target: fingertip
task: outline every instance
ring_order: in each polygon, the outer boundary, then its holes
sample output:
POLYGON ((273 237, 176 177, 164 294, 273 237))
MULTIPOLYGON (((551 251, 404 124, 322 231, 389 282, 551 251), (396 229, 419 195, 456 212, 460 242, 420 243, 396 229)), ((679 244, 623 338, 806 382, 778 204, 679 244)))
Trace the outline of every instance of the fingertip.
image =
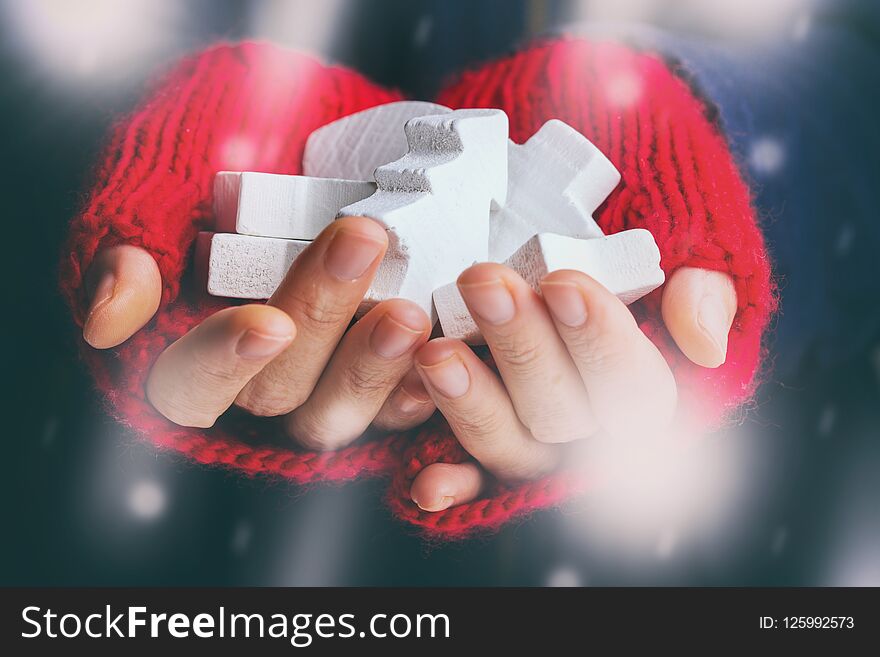
POLYGON ((421 510, 429 512, 439 512, 456 505, 473 501, 479 494, 483 485, 483 473, 475 463, 450 464, 444 463, 434 463, 423 469, 416 477, 410 489, 410 498, 421 510))
POLYGON ((233 333, 245 330, 256 330, 268 335, 281 339, 293 340, 296 335, 296 325, 290 316, 279 308, 265 304, 249 304, 228 309, 220 312, 230 312, 235 316, 230 329, 233 333))
MULTIPOLYGON (((499 263, 486 262, 472 265, 460 274, 455 282, 468 305, 483 298, 486 290, 490 290, 499 284, 503 286, 509 294, 515 306, 521 306, 537 296, 533 288, 518 272, 507 266, 499 263)), ((508 313, 512 310, 508 307, 508 313)))
POLYGON ((450 496, 437 496, 435 493, 428 491, 428 486, 423 484, 419 485, 421 478, 418 476, 411 490, 411 500, 422 510, 428 512, 439 512, 451 507, 455 502, 454 498, 450 496))
POLYGON ((478 285, 488 282, 500 280, 504 280, 511 274, 516 274, 511 269, 501 263, 484 262, 472 265, 463 271, 458 277, 456 281, 458 285, 478 285))
POLYGON ((375 241, 387 245, 388 241, 388 232, 387 228, 375 220, 364 216, 346 216, 338 219, 331 224, 334 232, 342 230, 357 234, 361 237, 375 241))
POLYGON ((469 349, 462 341, 451 338, 444 338, 442 337, 431 340, 417 350, 415 357, 416 364, 421 367, 430 367, 445 361, 454 356, 461 356, 462 352, 469 349))
POLYGON ((696 323, 699 330, 697 333, 698 337, 690 351, 693 354, 691 358, 694 362, 708 368, 716 368, 722 365, 726 360, 729 333, 732 323, 732 318, 726 310, 718 297, 710 295, 705 297, 699 302, 696 314, 696 323), (700 339, 705 344, 701 345, 696 344, 700 339))
POLYGON ((540 285, 551 284, 570 284, 588 290, 596 286, 604 290, 605 288, 593 278, 587 274, 576 270, 564 269, 559 269, 549 273, 541 280, 540 285))
POLYGON ((396 298, 381 302, 374 307, 368 314, 375 315, 382 315, 386 314, 395 321, 413 331, 428 333, 433 328, 429 317, 422 307, 412 301, 400 298, 396 298))
POLYGON ((730 276, 722 272, 683 267, 672 274, 663 291, 661 310, 665 325, 682 352, 695 364, 709 368, 717 368, 726 361, 730 330, 735 316, 737 304, 734 285, 730 276))
POLYGON ((238 336, 235 348, 236 355, 242 359, 261 360, 275 357, 289 346, 295 337, 296 329, 292 320, 282 311, 270 306, 255 304, 231 309, 234 313, 234 318, 224 330, 231 337, 238 336))
POLYGON ((620 339, 642 335, 637 323, 632 313, 622 301, 597 280, 582 272, 574 270, 557 270, 546 275, 539 283, 543 301, 558 324, 562 324, 570 333, 574 332, 581 339, 590 338, 594 339, 604 335, 620 339))
POLYGON ((585 306, 584 312, 594 316, 599 313, 603 316, 610 311, 617 318, 631 318, 631 312, 627 311, 624 303, 597 280, 585 273, 575 270, 562 270, 548 273, 539 283, 543 297, 546 290, 573 289, 578 291, 580 300, 585 306))
POLYGON ((115 346, 115 339, 107 335, 108 313, 106 308, 115 295, 117 284, 116 276, 112 269, 108 269, 97 276, 98 280, 91 295, 90 303, 83 326, 83 338, 91 346, 98 349, 102 349, 115 346))
POLYGON ((265 364, 289 347, 295 333, 295 327, 291 319, 278 309, 260 303, 226 308, 213 314, 169 346, 158 356, 149 373, 145 389, 148 400, 161 414, 178 425, 204 428, 212 426, 219 415, 226 411, 242 388, 265 364))
POLYGON ((86 288, 89 299, 89 305, 83 325, 83 338, 91 346, 99 350, 117 346, 126 340, 150 320, 158 309, 161 298, 162 285, 161 276, 155 259, 144 249, 129 245, 120 245, 108 249, 97 255, 86 276, 86 288))

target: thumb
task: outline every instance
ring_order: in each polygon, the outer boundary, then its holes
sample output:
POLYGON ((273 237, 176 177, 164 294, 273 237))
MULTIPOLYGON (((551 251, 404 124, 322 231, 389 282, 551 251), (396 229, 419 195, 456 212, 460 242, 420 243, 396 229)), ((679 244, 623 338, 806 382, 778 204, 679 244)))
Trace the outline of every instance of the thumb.
POLYGON ((723 364, 726 359, 729 333, 737 308, 736 292, 731 277, 726 273, 690 267, 682 267, 675 271, 665 285, 662 298, 662 314, 666 327, 683 353, 693 362, 704 367, 714 368, 723 364))
POLYGON ((161 297, 162 281, 158 266, 152 255, 142 248, 129 245, 118 245, 102 251, 95 257, 84 278, 89 305, 83 327, 83 336, 86 342, 95 348, 104 349, 119 345, 141 328, 157 311, 161 297))

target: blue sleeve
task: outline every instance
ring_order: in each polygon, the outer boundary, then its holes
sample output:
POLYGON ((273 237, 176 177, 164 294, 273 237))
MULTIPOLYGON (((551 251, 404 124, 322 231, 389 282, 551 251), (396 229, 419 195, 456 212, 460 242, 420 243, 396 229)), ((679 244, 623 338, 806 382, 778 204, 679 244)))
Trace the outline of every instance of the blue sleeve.
MULTIPOLYGON (((807 359, 825 365, 845 359, 867 347, 877 337, 880 326, 880 235, 876 195, 880 189, 880 114, 877 103, 880 86, 880 51, 853 12, 841 16, 820 13, 799 18, 790 31, 769 43, 744 45, 670 33, 643 26, 616 27, 613 35, 663 55, 706 101, 752 189, 780 290, 780 309, 770 343, 777 376, 790 375, 807 359)), ((607 26, 592 26, 574 31, 608 34, 607 26)))

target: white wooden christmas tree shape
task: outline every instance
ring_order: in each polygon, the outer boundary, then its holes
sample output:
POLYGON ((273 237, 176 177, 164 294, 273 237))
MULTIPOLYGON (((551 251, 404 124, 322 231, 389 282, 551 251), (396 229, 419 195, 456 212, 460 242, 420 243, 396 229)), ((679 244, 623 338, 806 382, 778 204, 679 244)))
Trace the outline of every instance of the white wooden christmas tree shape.
POLYGON ((401 296, 414 300, 433 316, 435 304, 446 334, 479 344, 481 337, 453 281, 464 268, 480 260, 505 261, 535 287, 544 273, 561 268, 578 269, 594 276, 628 304, 663 282, 657 247, 648 231, 631 231, 587 242, 571 238, 598 238, 603 235, 591 215, 619 181, 620 175, 599 150, 570 126, 555 120, 547 122, 526 144, 517 145, 507 139, 507 116, 499 110, 452 110, 432 103, 404 102, 379 106, 338 120, 314 132, 307 143, 303 176, 223 172, 215 180, 216 229, 240 234, 200 233, 197 249, 199 268, 211 295, 265 300, 271 296, 298 255, 334 217, 352 214, 371 216, 389 228, 390 247, 360 312, 384 299, 401 296))
POLYGON ((432 291, 439 286, 454 280, 468 265, 488 259, 490 209, 504 205, 507 194, 507 159, 508 119, 502 110, 466 109, 445 114, 415 118, 406 123, 405 130, 409 151, 401 159, 376 169, 377 192, 370 197, 342 209, 338 216, 353 215, 372 217, 389 229, 389 248, 365 300, 365 308, 385 299, 401 297, 414 301, 433 317, 432 291))
MULTIPOLYGON (((643 229, 632 229, 601 238, 581 239, 546 233, 534 235, 503 263, 512 268, 537 291, 541 280, 549 273, 561 269, 576 270, 588 274, 608 289, 625 303, 630 304, 661 285, 666 277, 660 266, 660 253, 651 233, 643 229)), ((463 340, 470 344, 483 344, 484 340, 469 312, 454 282, 434 290, 434 301, 445 336, 463 340)))
POLYGON ((376 189, 375 183, 362 181, 249 172, 220 172, 215 176, 214 193, 215 228, 217 232, 237 233, 256 236, 304 240, 313 240, 333 220, 341 207, 370 196, 376 189))
POLYGON ((449 108, 438 104, 418 101, 402 101, 377 106, 339 119, 312 132, 306 143, 303 159, 303 171, 306 176, 337 178, 355 180, 372 180, 375 168, 398 159, 406 154, 408 147, 403 128, 405 122, 415 117, 452 112, 449 108))
POLYGON ((546 232, 581 238, 603 237, 603 233, 591 215, 618 184, 621 175, 600 150, 576 130, 560 120, 549 120, 524 144, 509 143, 508 197, 505 205, 491 215, 489 259, 494 262, 503 262, 535 234, 546 232))

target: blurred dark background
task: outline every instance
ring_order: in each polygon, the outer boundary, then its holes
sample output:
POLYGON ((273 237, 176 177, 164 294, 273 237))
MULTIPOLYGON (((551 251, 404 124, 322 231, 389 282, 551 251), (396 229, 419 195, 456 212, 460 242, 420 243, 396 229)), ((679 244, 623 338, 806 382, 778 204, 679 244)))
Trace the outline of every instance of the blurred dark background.
MULTIPOLYGON (((845 200, 877 192, 876 164, 854 150, 839 161, 805 169, 802 150, 813 137, 798 130, 779 140, 759 130, 737 134, 741 164, 756 190, 781 284, 782 312, 769 343, 773 363, 757 396, 737 425, 707 439, 703 448, 655 476, 639 475, 630 489, 610 492, 564 512, 546 513, 490 536, 453 545, 429 545, 393 519, 382 504, 384 481, 302 489, 200 467, 140 443, 107 417, 77 354, 74 327, 56 289, 60 245, 113 117, 134 107, 154 70, 215 41, 257 37, 318 52, 415 97, 429 99, 448 75, 567 25, 643 21, 669 34, 748 49, 767 40, 786 51, 809 43, 825 19, 839 31, 843 51, 859 43, 852 68, 834 68, 834 79, 853 82, 827 115, 810 115, 835 144, 839 130, 868 145, 877 143, 877 129, 864 113, 876 111, 876 87, 856 82, 877 66, 877 24, 866 3, 790 2, 537 1, 432 2, 412 0, 250 2, 145 0, 76 2, 0 0, 0 183, 3 197, 4 407, 0 584, 413 585, 564 585, 669 584, 714 585, 880 585, 880 342, 876 289, 876 205, 850 208, 832 200, 813 230, 788 209, 834 179, 845 200), (802 256, 797 240, 816 242, 821 256, 802 256), (774 186, 787 167, 798 167, 796 181, 774 186)), ((773 119, 789 127, 794 119, 778 106, 773 119)))

